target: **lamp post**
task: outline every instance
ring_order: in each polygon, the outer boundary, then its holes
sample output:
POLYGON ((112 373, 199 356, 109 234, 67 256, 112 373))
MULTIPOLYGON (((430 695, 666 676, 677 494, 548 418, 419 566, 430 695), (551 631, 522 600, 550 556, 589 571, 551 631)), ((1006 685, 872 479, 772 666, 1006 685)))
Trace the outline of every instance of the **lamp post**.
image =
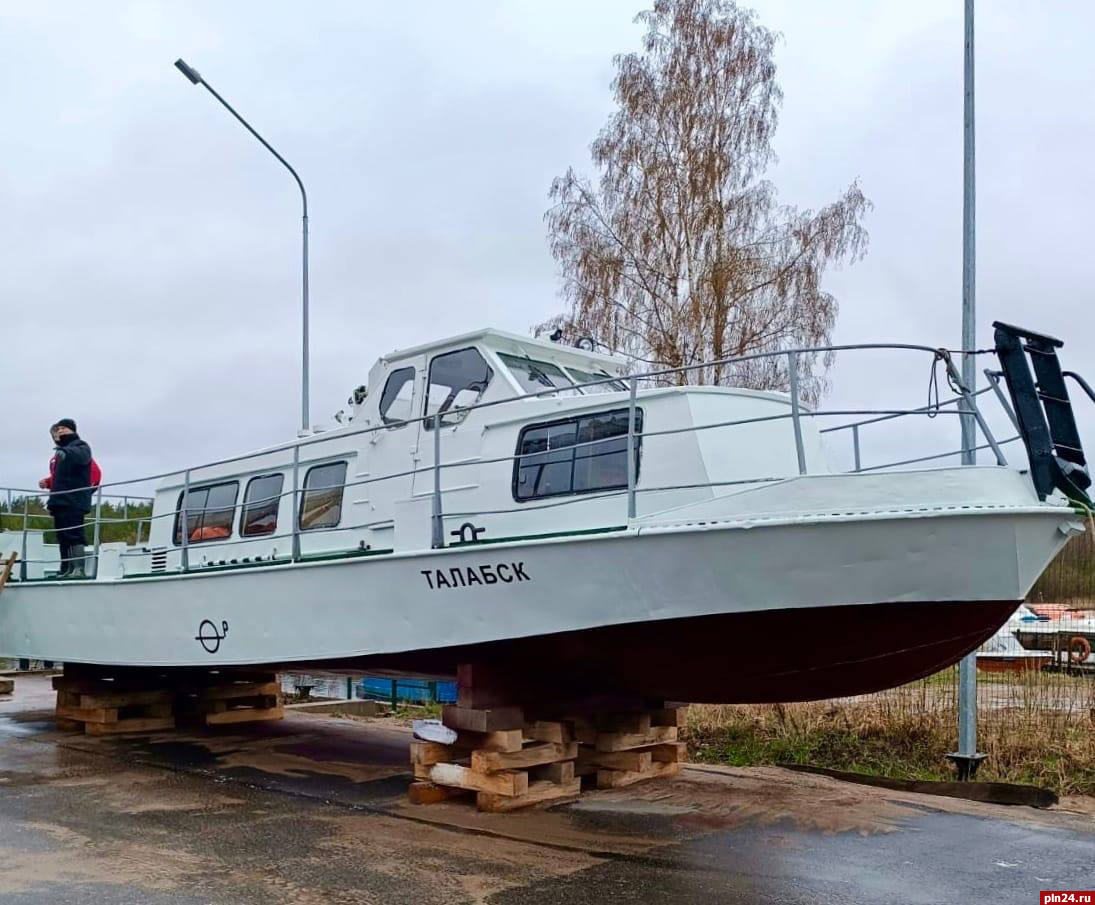
POLYGON ((296 171, 220 94, 207 83, 199 73, 180 58, 175 63, 175 67, 193 84, 203 86, 289 171, 299 188, 302 199, 302 371, 301 398, 301 432, 309 431, 309 288, 308 265, 308 220, 307 197, 304 185, 296 171))
MULTIPOLYGON (((962 348, 967 351, 962 357, 962 380, 971 394, 975 389, 976 377, 975 361, 971 350, 976 349, 975 232, 975 187, 974 0, 964 0, 964 127, 963 220, 962 323, 962 348)), ((972 780, 986 755, 977 751, 977 710, 976 653, 970 653, 960 661, 958 683, 958 750, 948 757, 955 762, 959 780, 972 780)), ((967 409, 961 416, 962 465, 976 465, 976 429, 973 413, 967 409)))

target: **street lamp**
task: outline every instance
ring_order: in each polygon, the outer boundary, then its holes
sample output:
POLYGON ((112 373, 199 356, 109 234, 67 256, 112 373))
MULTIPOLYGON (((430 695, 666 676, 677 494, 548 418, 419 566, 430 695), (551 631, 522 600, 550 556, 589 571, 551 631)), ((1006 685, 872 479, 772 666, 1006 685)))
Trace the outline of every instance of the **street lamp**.
POLYGON ((308 225, 307 196, 303 183, 295 170, 224 98, 205 81, 199 73, 180 58, 175 63, 176 68, 194 85, 202 84, 290 173, 299 187, 302 198, 302 354, 301 417, 301 431, 305 432, 309 430, 309 299, 308 272, 308 225))

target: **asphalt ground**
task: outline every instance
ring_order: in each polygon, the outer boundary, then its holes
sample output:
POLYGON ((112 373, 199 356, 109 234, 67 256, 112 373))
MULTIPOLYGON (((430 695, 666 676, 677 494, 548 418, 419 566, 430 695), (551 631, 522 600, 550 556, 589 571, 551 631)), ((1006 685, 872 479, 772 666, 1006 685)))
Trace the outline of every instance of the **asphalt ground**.
POLYGON ((285 903, 652 903, 1036 903, 1040 889, 1095 889, 1095 804, 1084 798, 1050 810, 997 806, 883 790, 772 768, 687 767, 676 779, 587 794, 573 804, 506 814, 480 814, 463 802, 416 806, 406 803, 408 730, 384 720, 360 721, 294 713, 282 722, 114 739, 55 732, 48 678, 20 677, 13 700, 0 703, 0 902, 16 905, 47 903, 230 903, 234 905, 285 903))

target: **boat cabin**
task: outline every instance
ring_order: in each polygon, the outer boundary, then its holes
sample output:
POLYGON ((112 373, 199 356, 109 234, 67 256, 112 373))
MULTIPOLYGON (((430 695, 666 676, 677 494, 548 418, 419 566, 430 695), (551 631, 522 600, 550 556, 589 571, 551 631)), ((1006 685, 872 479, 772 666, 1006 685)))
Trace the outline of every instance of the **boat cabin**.
MULTIPOLYGON (((628 524, 628 427, 632 402, 626 362, 616 357, 548 341, 487 329, 383 355, 351 398, 352 412, 334 429, 303 436, 293 442, 171 476, 157 488, 148 543, 100 562, 99 578, 230 568, 295 559, 387 555, 456 544, 621 529, 628 524)), ((658 386, 645 382, 636 386, 633 449, 635 475, 634 513, 638 518, 740 490, 762 475, 774 480, 801 473, 788 394, 723 387, 658 386), (733 421, 749 422, 733 429, 707 429, 733 421)), ((807 413, 799 420, 806 468, 812 472, 826 471, 819 433, 807 413)))

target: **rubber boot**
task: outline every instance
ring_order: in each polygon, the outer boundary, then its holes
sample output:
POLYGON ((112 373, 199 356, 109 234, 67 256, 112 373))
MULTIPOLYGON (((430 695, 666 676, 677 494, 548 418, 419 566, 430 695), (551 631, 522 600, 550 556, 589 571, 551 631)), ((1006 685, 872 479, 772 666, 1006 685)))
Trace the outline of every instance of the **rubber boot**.
POLYGON ((85 545, 81 544, 77 544, 70 547, 70 569, 68 573, 65 577, 69 579, 84 579, 87 577, 85 569, 85 545))

